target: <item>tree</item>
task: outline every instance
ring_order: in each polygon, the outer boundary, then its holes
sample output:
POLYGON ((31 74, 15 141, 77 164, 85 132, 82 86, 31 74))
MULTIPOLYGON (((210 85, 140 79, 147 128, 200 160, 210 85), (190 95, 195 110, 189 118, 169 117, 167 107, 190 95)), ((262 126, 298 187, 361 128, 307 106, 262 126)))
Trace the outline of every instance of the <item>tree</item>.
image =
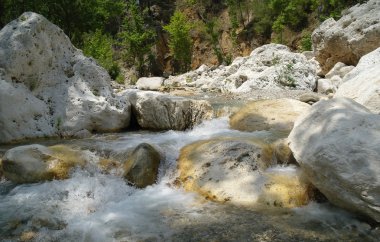
POLYGON ((120 70, 117 63, 114 60, 114 56, 113 43, 114 41, 111 36, 107 34, 103 34, 101 30, 99 29, 94 32, 84 34, 83 38, 84 40, 83 51, 85 55, 90 56, 96 59, 100 65, 106 69, 110 75, 112 79, 116 80, 120 74, 120 70))
POLYGON ((124 0, 50 0, 1 0, 1 4, 4 11, 0 16, 0 23, 7 23, 16 18, 26 11, 32 11, 41 14, 55 24, 62 28, 76 46, 82 47, 82 34, 86 32, 93 31, 99 28, 103 30, 108 30, 107 27, 112 26, 113 30, 114 31, 118 29, 116 22, 118 22, 124 10, 125 6, 124 0))
POLYGON ((179 71, 182 72, 189 70, 191 62, 192 48, 192 41, 190 35, 190 31, 192 28, 192 24, 190 24, 185 15, 179 11, 175 11, 168 25, 164 26, 164 30, 168 32, 170 36, 169 41, 169 47, 174 59, 177 63, 179 67, 179 71))
POLYGON ((122 26, 122 30, 119 35, 122 40, 122 46, 124 50, 124 60, 128 62, 132 62, 136 63, 137 70, 141 76, 144 72, 144 65, 147 59, 147 55, 151 52, 151 49, 155 43, 156 33, 152 27, 148 25, 145 19, 147 16, 147 11, 141 11, 139 7, 134 0, 130 0, 127 4, 126 16, 122 26))

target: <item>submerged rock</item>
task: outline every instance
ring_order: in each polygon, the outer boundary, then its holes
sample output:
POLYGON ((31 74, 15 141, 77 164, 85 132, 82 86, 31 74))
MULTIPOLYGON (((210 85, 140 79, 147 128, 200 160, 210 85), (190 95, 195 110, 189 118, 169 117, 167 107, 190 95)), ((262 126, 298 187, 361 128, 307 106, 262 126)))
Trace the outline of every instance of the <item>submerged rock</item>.
POLYGON ((379 48, 362 57, 356 67, 344 77, 343 83, 339 88, 335 96, 336 97, 346 97, 350 98, 363 105, 376 114, 380 114, 380 48, 379 48))
POLYGON ((145 91, 147 92, 140 91, 136 92, 128 92, 124 94, 130 101, 138 123, 142 128, 156 130, 183 130, 191 128, 195 125, 200 123, 202 120, 211 118, 213 115, 213 111, 211 106, 207 101, 199 100, 195 100, 187 98, 167 95, 157 92, 145 91))
POLYGON ((161 158, 159 152, 155 150, 152 146, 146 143, 142 143, 136 147, 129 158, 124 165, 124 177, 135 186, 139 188, 143 188, 156 182, 158 174, 158 170, 161 158))
POLYGON ((373 114, 363 106, 347 98, 335 98, 327 101, 321 101, 311 107, 309 112, 301 116, 296 122, 292 131, 289 136, 290 146, 295 158, 310 180, 334 205, 368 216, 380 223, 380 127, 380 120, 378 115, 373 114))
POLYGON ((369 0, 368 2, 360 5, 355 5, 345 12, 343 17, 337 21, 332 18, 326 20, 313 32, 312 36, 313 48, 316 59, 319 63, 320 61, 323 73, 327 73, 337 62, 342 62, 348 65, 356 65, 361 57, 379 47, 380 29, 380 2, 377 0, 369 0))
POLYGON ((87 161, 85 154, 81 152, 62 145, 48 147, 36 144, 32 145, 21 146, 8 150, 3 157, 3 166, 4 176, 8 179, 16 183, 30 183, 56 179, 63 179, 68 178, 70 170, 76 166, 83 166, 87 161))
POLYGON ((251 102, 246 105, 234 114, 230 116, 230 125, 232 129, 243 131, 277 130, 280 131, 290 131, 293 127, 294 122, 299 115, 309 110, 310 105, 297 100, 289 99, 275 99, 273 100, 263 100, 251 102))
POLYGON ((61 29, 39 14, 27 12, 4 27, 0 32, 0 142, 8 142, 19 139, 61 135, 73 135, 79 130, 98 131, 115 131, 128 126, 130 117, 130 105, 125 99, 115 96, 110 85, 111 80, 106 70, 98 65, 93 59, 85 57, 81 51, 75 48, 61 29))
POLYGON ((264 170, 273 163, 271 151, 265 148, 265 144, 252 140, 246 140, 226 138, 221 138, 196 142, 181 149, 178 165, 180 173, 180 180, 186 190, 197 192, 208 199, 221 202, 229 202, 242 205, 249 205, 264 204, 285 207, 301 206, 309 201, 309 197, 308 193, 309 185, 305 182, 295 167, 291 168, 294 172, 280 173, 275 169, 264 170))
POLYGON ((306 57, 302 54, 291 52, 289 48, 283 45, 275 44, 268 44, 255 49, 249 57, 239 57, 234 60, 230 66, 220 66, 216 68, 203 68, 201 72, 197 70, 178 76, 171 77, 165 81, 165 85, 184 86, 194 86, 204 90, 218 90, 224 92, 248 92, 255 89, 292 89, 313 90, 317 79, 316 73, 317 67, 313 61, 308 61, 306 57))

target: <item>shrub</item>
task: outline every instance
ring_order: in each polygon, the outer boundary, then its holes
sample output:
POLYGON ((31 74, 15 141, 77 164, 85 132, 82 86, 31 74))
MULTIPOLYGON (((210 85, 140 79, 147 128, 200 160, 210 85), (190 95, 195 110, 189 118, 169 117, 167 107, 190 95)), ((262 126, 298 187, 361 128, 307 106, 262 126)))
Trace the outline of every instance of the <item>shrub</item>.
POLYGON ((84 54, 92 57, 97 60, 99 64, 107 70, 113 80, 114 80, 118 77, 120 73, 120 69, 118 65, 113 58, 114 54, 113 47, 113 40, 111 36, 102 33, 99 29, 94 32, 84 34, 83 50, 84 54))
POLYGON ((174 60, 178 62, 180 72, 184 72, 189 70, 191 62, 192 48, 192 41, 190 35, 190 31, 192 28, 192 24, 190 24, 186 17, 182 12, 176 11, 173 16, 172 16, 168 25, 164 26, 164 30, 168 32, 170 36, 169 42, 169 46, 172 56, 173 54, 174 60))

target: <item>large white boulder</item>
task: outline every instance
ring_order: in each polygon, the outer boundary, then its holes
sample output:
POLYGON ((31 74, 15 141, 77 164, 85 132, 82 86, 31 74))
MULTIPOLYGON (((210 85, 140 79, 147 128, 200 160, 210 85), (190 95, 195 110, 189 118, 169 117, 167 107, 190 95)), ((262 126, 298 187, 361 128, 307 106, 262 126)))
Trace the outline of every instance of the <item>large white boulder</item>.
POLYGON ((343 208, 366 215, 380 222, 380 120, 378 115, 373 114, 363 106, 347 98, 335 98, 327 101, 322 100, 311 107, 310 111, 299 118, 289 136, 290 147, 293 152, 295 158, 310 180, 332 203, 343 208))
POLYGON ((132 109, 140 127, 147 129, 158 130, 184 130, 190 128, 199 123, 203 120, 212 118, 213 112, 211 105, 207 101, 201 100, 196 100, 182 97, 166 95, 158 92, 148 91, 137 91, 132 90, 124 92, 125 98, 129 100, 132 105, 132 109))
POLYGON ((379 48, 362 57, 356 67, 343 78, 343 83, 338 89, 335 96, 338 97, 348 97, 363 105, 373 112, 379 114, 380 114, 380 48, 379 48))
POLYGON ((165 81, 165 85, 193 86, 209 90, 219 90, 223 92, 248 92, 255 89, 291 89, 314 90, 316 79, 317 66, 314 61, 308 60, 303 54, 291 52, 289 48, 283 45, 275 44, 268 44, 255 49, 249 57, 239 57, 234 60, 230 66, 220 66, 216 68, 203 68, 203 73, 198 70, 186 73, 182 75, 174 77, 170 77, 165 81))
POLYGON ((98 131, 114 131, 128 126, 130 117, 130 104, 124 99, 114 95, 110 85, 110 78, 106 70, 98 65, 93 59, 85 57, 81 51, 75 48, 61 29, 39 14, 27 12, 4 27, 0 32, 0 142, 6 142, 26 138, 60 135, 72 135, 81 130, 98 131))
POLYGON ((316 59, 321 63, 322 72, 325 74, 338 62, 342 62, 349 65, 356 65, 360 58, 364 55, 379 47, 380 31, 380 2, 377 0, 369 0, 367 3, 355 5, 345 12, 343 17, 337 21, 332 18, 326 20, 313 32, 312 37, 313 48, 316 59))

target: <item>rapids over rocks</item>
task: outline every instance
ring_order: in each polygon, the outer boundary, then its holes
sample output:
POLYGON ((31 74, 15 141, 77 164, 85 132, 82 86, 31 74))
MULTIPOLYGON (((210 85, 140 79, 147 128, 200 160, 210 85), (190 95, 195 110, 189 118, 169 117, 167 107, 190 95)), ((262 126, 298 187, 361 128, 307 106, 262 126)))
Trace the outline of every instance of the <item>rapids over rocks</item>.
MULTIPOLYGON (((203 122, 190 131, 174 131, 158 132, 138 131, 113 134, 104 134, 85 139, 65 140, 45 140, 38 143, 45 145, 61 144, 85 150, 89 161, 85 168, 76 168, 68 179, 47 181, 38 183, 17 185, 9 181, 0 180, 0 241, 344 241, 376 241, 379 234, 377 230, 353 215, 325 202, 319 203, 312 201, 308 205, 295 208, 261 205, 245 207, 227 203, 223 204, 205 200, 197 194, 185 191, 180 186, 176 186, 177 170, 177 161, 181 148, 196 141, 214 138, 247 139, 256 139, 267 144, 281 137, 285 134, 266 131, 244 132, 229 129, 228 118, 223 117, 203 122), (155 184, 142 189, 138 189, 130 185, 119 175, 116 168, 103 172, 97 165, 100 159, 99 154, 116 157, 124 151, 145 142, 149 143, 158 150, 163 159, 159 168, 158 180, 155 184)), ((272 169, 285 173, 294 171, 295 167, 275 165, 272 169)), ((9 145, 0 147, 1 152, 10 149, 9 145)), ((258 186, 252 189, 262 189, 258 186)))

